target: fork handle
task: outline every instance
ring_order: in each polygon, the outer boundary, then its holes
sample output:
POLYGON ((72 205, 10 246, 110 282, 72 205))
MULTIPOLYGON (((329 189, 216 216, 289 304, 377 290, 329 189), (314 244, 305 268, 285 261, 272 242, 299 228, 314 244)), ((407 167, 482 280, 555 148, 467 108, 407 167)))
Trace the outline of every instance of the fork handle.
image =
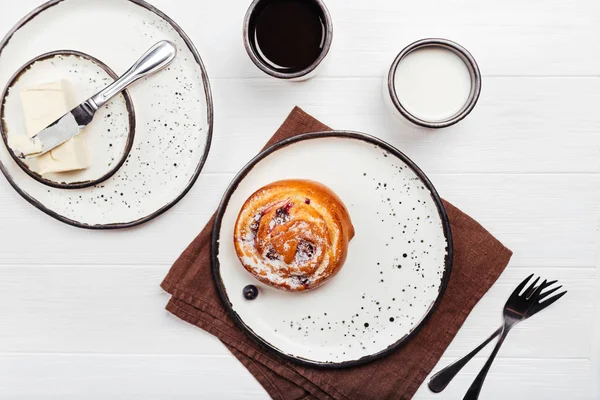
POLYGON ((472 384, 463 398, 463 400, 477 400, 488 372, 494 360, 510 329, 506 324, 502 330, 502 332, 498 341, 487 361, 480 372, 477 376, 472 384))
POLYGON ((449 365, 438 372, 431 377, 428 384, 429 389, 434 393, 438 393, 444 390, 447 386, 463 367, 480 351, 495 338, 502 333, 503 327, 500 327, 487 339, 476 348, 460 359, 449 365))

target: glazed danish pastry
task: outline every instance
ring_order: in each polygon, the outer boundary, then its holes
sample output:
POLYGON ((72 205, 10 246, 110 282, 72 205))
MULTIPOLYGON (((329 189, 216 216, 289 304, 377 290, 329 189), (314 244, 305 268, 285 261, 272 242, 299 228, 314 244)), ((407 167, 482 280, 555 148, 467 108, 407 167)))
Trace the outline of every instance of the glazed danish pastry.
POLYGON ((255 192, 244 204, 237 219, 234 231, 234 242, 237 254, 243 266, 259 280, 266 284, 282 290, 299 291, 311 290, 317 288, 338 272, 344 264, 347 254, 349 241, 354 237, 354 228, 347 210, 340 198, 327 187, 319 183, 306 180, 283 180, 268 185, 255 192))

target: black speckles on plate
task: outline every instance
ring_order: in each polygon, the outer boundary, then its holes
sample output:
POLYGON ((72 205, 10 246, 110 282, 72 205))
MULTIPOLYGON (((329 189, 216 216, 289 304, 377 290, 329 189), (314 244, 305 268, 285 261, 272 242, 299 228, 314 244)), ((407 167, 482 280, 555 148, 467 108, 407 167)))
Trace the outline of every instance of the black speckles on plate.
MULTIPOLYGON (((178 57, 169 68, 138 83, 135 88, 136 121, 138 134, 129 159, 105 185, 79 189, 83 195, 80 200, 79 194, 67 194, 58 190, 47 191, 23 185, 20 178, 4 156, 0 154, 0 169, 14 185, 18 192, 35 206, 60 221, 83 228, 98 229, 125 228, 141 224, 163 213, 180 200, 195 182, 207 157, 212 131, 212 101, 206 73, 199 55, 187 37, 173 21, 148 3, 135 0, 119 0, 108 2, 95 2, 93 7, 80 7, 71 2, 49 2, 36 9, 34 18, 23 19, 14 29, 16 34, 7 36, 0 44, 0 70, 7 71, 13 69, 8 67, 5 54, 22 54, 22 49, 39 54, 47 48, 57 48, 52 43, 72 43, 74 48, 94 54, 107 53, 98 49, 109 49, 114 57, 125 60, 147 51, 147 43, 138 40, 140 33, 155 42, 161 39, 174 41, 178 49, 178 57), (106 38, 77 28, 83 25, 94 25, 98 16, 89 10, 95 10, 112 22, 111 34, 119 37, 120 45, 112 48, 106 38), (152 118, 163 120, 174 130, 149 129, 152 118), (169 144, 165 139, 159 145, 158 140, 173 136, 177 138, 169 144), (117 199, 114 190, 124 193, 123 199, 117 199), (38 24, 47 28, 42 31, 34 28, 38 24), (95 197, 100 194, 105 194, 101 202, 95 197), (61 23, 56 25, 57 14, 61 16, 61 23), (127 24, 119 23, 125 14, 127 24), (182 125, 179 129, 176 122, 182 125)), ((99 137, 117 136, 124 125, 118 121, 128 116, 108 110, 106 114, 107 120, 95 121, 108 124, 108 128, 99 137)), ((70 68, 69 78, 75 79, 86 78, 85 83, 105 86, 111 82, 97 73, 85 77, 80 68, 70 68)), ((113 167, 118 165, 118 157, 112 154, 103 165, 113 167)), ((109 147, 113 152, 121 148, 116 140, 111 140, 109 147)))
MULTIPOLYGON (((339 158, 347 149, 337 136, 334 141, 324 137, 323 142, 332 143, 322 148, 316 143, 299 147, 298 153, 293 153, 294 142, 252 162, 232 184, 236 206, 228 203, 228 194, 222 202, 226 210, 218 236, 229 237, 226 227, 235 222, 235 217, 247 195, 237 194, 242 186, 250 192, 261 185, 252 183, 253 176, 272 181, 281 179, 280 175, 293 176, 300 174, 303 178, 318 180, 328 185, 343 199, 355 224, 356 238, 350 244, 347 263, 338 275, 321 288, 303 294, 274 293, 269 308, 265 305, 264 313, 247 314, 232 305, 242 321, 248 325, 254 334, 268 340, 267 344, 311 364, 311 361, 354 362, 385 351, 415 330, 439 296, 442 281, 438 272, 443 271, 444 255, 439 245, 444 238, 441 220, 436 219, 438 203, 429 191, 418 190, 423 184, 420 179, 414 179, 418 174, 393 152, 383 152, 378 144, 376 152, 364 151, 353 146, 349 162, 339 158), (319 169, 304 165, 295 166, 296 160, 306 159, 300 151, 310 152, 310 157, 320 160, 319 169), (289 151, 293 155, 285 158, 286 163, 271 162, 271 157, 282 160, 289 151), (278 334, 271 336, 266 330, 271 326, 276 327, 278 334), (431 216, 432 224, 427 223, 427 215, 431 216)), ((228 249, 217 244, 219 249, 218 258, 220 268, 229 268, 228 249)))
MULTIPOLYGON (((113 176, 122 164, 130 151, 134 140, 136 125, 132 98, 125 91, 96 112, 95 123, 87 126, 78 136, 76 146, 82 151, 87 151, 90 155, 91 164, 90 168, 64 173, 52 173, 41 175, 37 173, 36 160, 20 160, 11 152, 14 161, 29 176, 43 184, 58 189, 81 189, 100 184, 113 176), (121 111, 121 117, 118 121, 119 132, 111 134, 107 132, 114 123, 104 116, 109 108, 121 111), (118 144, 113 148, 112 143, 118 144)), ((63 80, 69 93, 67 96, 78 98, 100 90, 117 77, 116 73, 101 61, 82 52, 67 50, 61 50, 43 54, 30 61, 11 78, 0 100, 0 119, 4 122, 0 123, 0 132, 6 145, 15 134, 20 134, 22 113, 13 111, 21 108, 18 92, 43 82, 63 80), (103 79, 95 79, 99 74, 103 79)), ((71 202, 69 209, 75 208, 71 202)))

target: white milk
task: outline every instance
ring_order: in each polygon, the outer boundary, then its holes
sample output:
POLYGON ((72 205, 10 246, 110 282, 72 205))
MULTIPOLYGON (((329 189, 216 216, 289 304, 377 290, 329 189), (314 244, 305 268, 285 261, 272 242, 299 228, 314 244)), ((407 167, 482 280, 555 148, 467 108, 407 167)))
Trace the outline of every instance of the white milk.
POLYGON ((400 61, 394 78, 395 90, 400 103, 413 115, 421 119, 434 122, 446 120, 461 110, 468 100, 471 88, 471 79, 468 67, 461 58, 452 51, 439 47, 428 47, 413 51, 400 61))

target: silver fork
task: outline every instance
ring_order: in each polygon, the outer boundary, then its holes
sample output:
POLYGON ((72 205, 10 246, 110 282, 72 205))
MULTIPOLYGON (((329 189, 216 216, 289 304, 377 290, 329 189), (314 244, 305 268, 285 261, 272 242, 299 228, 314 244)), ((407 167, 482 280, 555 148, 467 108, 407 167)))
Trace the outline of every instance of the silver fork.
POLYGON ((539 286, 535 286, 540 278, 535 279, 521 295, 523 289, 534 275, 532 274, 519 284, 505 304, 503 312, 504 321, 503 326, 496 331, 485 341, 479 346, 461 359, 446 367, 431 377, 428 386, 433 392, 438 393, 442 391, 471 358, 496 337, 500 335, 499 341, 482 369, 467 392, 463 400, 476 400, 479 396, 485 378, 501 346, 509 332, 516 324, 534 315, 555 302, 568 292, 564 291, 549 298, 546 298, 558 290, 563 286, 554 287, 541 293, 555 284, 557 280, 548 282, 544 280, 539 286))

